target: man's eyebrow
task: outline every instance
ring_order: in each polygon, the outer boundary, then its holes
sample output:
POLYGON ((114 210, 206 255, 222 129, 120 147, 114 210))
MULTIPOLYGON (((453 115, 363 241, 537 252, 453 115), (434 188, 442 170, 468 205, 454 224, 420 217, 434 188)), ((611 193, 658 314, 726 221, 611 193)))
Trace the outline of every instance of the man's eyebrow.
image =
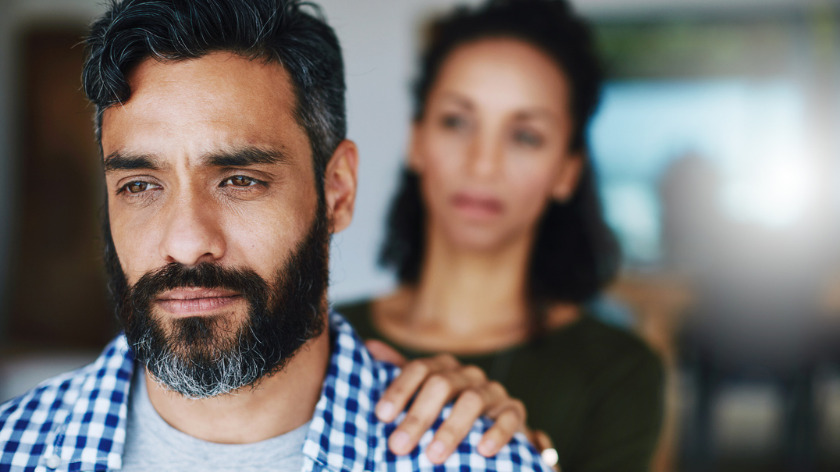
POLYGON ((207 165, 222 167, 244 167, 253 165, 264 164, 284 163, 289 162, 289 157, 282 149, 267 149, 255 147, 242 147, 224 151, 216 152, 212 152, 202 157, 202 161, 207 165))
POLYGON ((104 158, 104 169, 106 173, 111 171, 124 170, 146 169, 153 170, 159 170, 161 167, 154 157, 147 155, 141 155, 123 154, 116 150, 104 158))
MULTIPOLYGON (((251 165, 281 163, 289 162, 289 157, 285 152, 279 149, 266 149, 255 147, 244 147, 231 150, 210 152, 200 158, 204 165, 219 167, 246 167, 251 165)), ((104 168, 105 172, 121 170, 134 170, 138 169, 159 170, 164 167, 155 156, 143 154, 124 154, 119 151, 115 151, 104 158, 104 168)))

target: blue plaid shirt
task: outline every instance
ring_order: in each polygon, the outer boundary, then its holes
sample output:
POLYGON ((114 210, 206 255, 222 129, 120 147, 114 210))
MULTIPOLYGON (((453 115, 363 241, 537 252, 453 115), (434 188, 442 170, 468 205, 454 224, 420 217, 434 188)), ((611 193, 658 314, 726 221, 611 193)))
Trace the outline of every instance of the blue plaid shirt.
MULTIPOLYGON (((387 439, 396 425, 379 422, 374 415, 374 406, 386 387, 398 375, 398 368, 373 360, 349 324, 338 314, 332 312, 330 322, 332 353, 321 396, 316 408, 303 449, 305 471, 406 471, 429 470, 447 471, 492 470, 504 471, 521 470, 551 471, 540 462, 539 455, 520 434, 494 458, 488 460, 477 453, 476 448, 482 434, 491 424, 485 420, 477 422, 465 440, 442 466, 434 466, 421 451, 431 442, 433 431, 426 432, 419 446, 410 455, 396 456, 387 450, 387 439)), ((100 471, 121 469, 126 432, 127 405, 134 361, 125 337, 118 336, 95 362, 81 369, 51 379, 25 394, 0 406, 0 471, 100 471)), ((450 411, 447 407, 435 425, 435 430, 450 411)))

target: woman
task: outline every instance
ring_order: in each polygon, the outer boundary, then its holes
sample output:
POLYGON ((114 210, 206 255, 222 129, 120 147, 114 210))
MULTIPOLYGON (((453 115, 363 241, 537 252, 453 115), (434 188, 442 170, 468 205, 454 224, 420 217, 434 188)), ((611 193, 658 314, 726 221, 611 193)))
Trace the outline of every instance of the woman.
POLYGON ((449 352, 465 364, 478 366, 527 407, 529 426, 546 432, 556 446, 562 471, 647 471, 661 423, 663 371, 659 359, 635 336, 603 324, 587 313, 584 303, 596 296, 616 274, 619 256, 616 242, 603 220, 587 155, 586 127, 597 105, 602 77, 588 29, 560 0, 490 1, 474 10, 462 9, 434 23, 414 91, 415 110, 407 169, 392 207, 381 261, 397 271, 401 286, 391 295, 337 308, 356 326, 362 338, 384 340, 410 359, 449 352))

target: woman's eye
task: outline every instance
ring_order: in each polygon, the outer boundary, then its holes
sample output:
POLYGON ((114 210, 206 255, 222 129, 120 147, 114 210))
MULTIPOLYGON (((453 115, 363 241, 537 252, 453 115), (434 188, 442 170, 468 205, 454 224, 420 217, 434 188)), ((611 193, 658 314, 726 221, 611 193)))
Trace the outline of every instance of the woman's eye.
POLYGON ((246 176, 237 175, 229 178, 225 180, 222 184, 222 186, 231 185, 235 187, 249 187, 257 184, 258 182, 257 180, 246 176))
POLYGON ((460 116, 456 115, 444 115, 441 120, 441 124, 444 128, 449 129, 456 130, 465 128, 467 125, 467 120, 460 116))
POLYGON ((538 147, 542 145, 543 141, 542 137, 534 132, 523 130, 519 130, 514 132, 513 138, 516 143, 527 146, 532 147, 538 147))

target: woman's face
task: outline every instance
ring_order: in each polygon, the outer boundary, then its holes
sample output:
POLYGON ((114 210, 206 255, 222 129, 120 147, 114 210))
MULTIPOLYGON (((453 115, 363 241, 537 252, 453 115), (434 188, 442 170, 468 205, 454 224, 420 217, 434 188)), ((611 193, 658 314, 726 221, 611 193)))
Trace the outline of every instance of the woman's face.
POLYGON ((466 250, 496 250, 526 238, 532 238, 538 221, 550 199, 567 199, 574 189, 583 163, 581 157, 570 152, 570 138, 573 127, 568 82, 561 68, 545 54, 527 43, 516 39, 493 38, 480 40, 457 47, 444 62, 428 96, 423 116, 413 128, 409 165, 420 174, 422 197, 426 206, 430 231, 439 231, 446 240, 466 250))

